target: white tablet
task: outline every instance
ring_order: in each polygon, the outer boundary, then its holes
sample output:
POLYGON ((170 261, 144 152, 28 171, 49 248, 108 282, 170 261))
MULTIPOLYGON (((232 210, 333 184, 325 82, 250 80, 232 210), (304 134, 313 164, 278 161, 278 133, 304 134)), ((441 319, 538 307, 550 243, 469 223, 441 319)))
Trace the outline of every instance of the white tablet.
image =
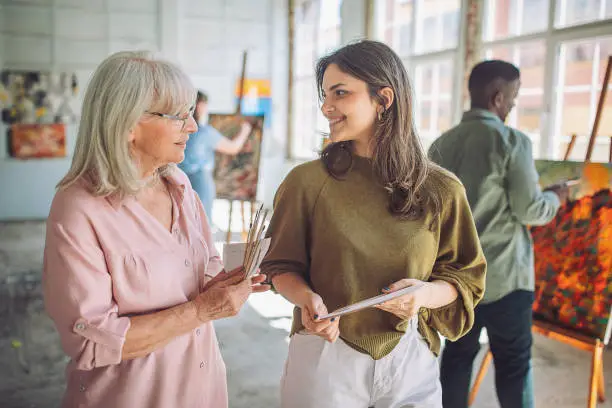
POLYGON ((363 300, 347 306, 338 309, 326 315, 319 316, 319 320, 340 316, 374 306, 403 295, 413 292, 422 286, 421 284, 411 286, 386 294, 379 295, 368 299, 363 300))

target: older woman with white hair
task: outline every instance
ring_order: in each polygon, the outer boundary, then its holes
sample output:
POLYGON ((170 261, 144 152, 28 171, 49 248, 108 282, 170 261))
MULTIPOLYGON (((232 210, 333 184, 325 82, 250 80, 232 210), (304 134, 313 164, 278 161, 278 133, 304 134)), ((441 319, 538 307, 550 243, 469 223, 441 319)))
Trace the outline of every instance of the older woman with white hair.
POLYGON ((211 231, 202 205, 185 175, 174 164, 182 161, 187 140, 197 127, 192 115, 196 93, 187 76, 175 66, 144 53, 120 52, 105 59, 94 73, 85 95, 72 167, 60 183, 48 217, 43 276, 45 305, 59 332, 63 348, 70 358, 63 407, 188 407, 221 408, 228 406, 225 366, 219 351, 212 320, 236 315, 251 293, 269 289, 263 275, 243 281, 240 269, 226 273, 213 243, 211 231))

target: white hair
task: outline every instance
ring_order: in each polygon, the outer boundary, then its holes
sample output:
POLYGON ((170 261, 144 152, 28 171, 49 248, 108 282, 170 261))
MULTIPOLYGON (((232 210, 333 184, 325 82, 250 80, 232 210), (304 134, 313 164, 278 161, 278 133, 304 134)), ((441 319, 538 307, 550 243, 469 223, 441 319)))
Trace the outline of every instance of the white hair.
MULTIPOLYGON (((179 68, 172 63, 156 58, 152 53, 145 51, 136 52, 118 52, 106 58, 97 68, 93 75, 85 93, 75 149, 70 170, 60 182, 58 188, 66 188, 84 176, 92 187, 92 194, 99 196, 105 196, 117 193, 123 196, 138 192, 144 184, 139 171, 130 154, 128 138, 131 130, 135 127, 145 111, 160 112, 174 115, 186 112, 195 104, 196 91, 187 75, 179 68)), ((162 174, 168 172, 171 165, 167 165, 157 170, 162 174)))

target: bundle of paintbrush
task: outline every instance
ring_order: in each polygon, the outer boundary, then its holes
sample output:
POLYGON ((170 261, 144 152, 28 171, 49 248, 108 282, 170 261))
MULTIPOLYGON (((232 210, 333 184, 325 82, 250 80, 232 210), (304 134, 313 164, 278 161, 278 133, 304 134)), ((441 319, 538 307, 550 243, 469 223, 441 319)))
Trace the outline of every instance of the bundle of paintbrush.
POLYGON ((245 279, 251 277, 256 274, 260 264, 268 249, 270 239, 264 239, 265 225, 268 215, 268 210, 264 210, 262 205, 257 211, 249 229, 244 253, 243 264, 245 272, 245 279))

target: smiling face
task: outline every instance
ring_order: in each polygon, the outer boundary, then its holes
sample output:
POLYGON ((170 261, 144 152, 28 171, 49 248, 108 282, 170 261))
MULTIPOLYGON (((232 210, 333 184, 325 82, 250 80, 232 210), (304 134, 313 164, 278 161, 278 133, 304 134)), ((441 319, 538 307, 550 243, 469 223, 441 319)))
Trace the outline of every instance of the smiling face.
POLYGON ((324 116, 328 119, 330 128, 330 137, 333 142, 354 141, 361 145, 369 145, 374 135, 375 125, 378 115, 382 108, 370 95, 367 84, 363 81, 341 71, 336 64, 330 64, 325 71, 322 83, 322 92, 323 102, 321 109, 324 116))
POLYGON ((158 168, 171 163, 179 163, 184 160, 186 144, 190 133, 197 131, 197 125, 190 111, 178 113, 170 113, 187 119, 185 121, 156 116, 145 112, 130 134, 129 139, 132 155, 142 172, 146 174, 151 172, 158 168))

